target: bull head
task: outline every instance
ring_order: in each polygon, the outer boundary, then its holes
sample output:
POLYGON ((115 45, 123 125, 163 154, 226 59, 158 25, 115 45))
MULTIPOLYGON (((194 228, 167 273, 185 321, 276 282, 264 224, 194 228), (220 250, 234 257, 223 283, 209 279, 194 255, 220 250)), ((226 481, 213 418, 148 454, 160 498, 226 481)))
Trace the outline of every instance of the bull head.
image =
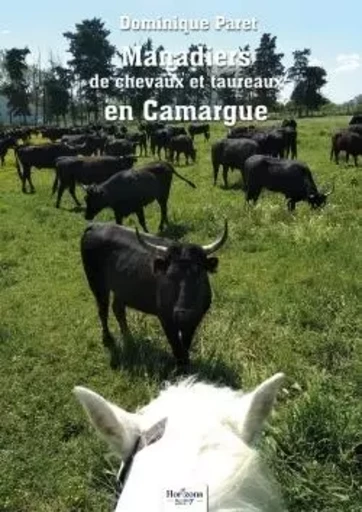
MULTIPOLYGON (((222 247, 225 243, 227 239, 228 235, 228 222, 225 218, 224 225, 224 230, 222 234, 215 241, 208 245, 201 246, 206 256, 208 256, 214 253, 222 247)), ((147 240, 141 236, 137 228, 136 229, 136 235, 139 242, 142 246, 148 249, 155 249, 159 252, 165 254, 167 251, 167 247, 160 245, 155 244, 147 240)))
POLYGON ((331 187, 330 186, 329 190, 313 194, 311 194, 308 198, 309 203, 311 204, 312 208, 316 208, 323 207, 326 205, 327 198, 334 192, 335 188, 335 180, 334 180, 331 187))

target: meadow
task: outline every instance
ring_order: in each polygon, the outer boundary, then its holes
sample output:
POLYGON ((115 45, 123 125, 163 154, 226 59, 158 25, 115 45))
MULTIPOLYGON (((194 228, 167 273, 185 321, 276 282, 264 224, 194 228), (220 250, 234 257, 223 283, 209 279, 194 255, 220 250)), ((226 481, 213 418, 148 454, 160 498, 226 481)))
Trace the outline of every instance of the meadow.
MULTIPOLYGON (((348 125, 348 117, 309 119, 299 121, 299 159, 309 164, 319 187, 327 186, 335 179, 335 191, 324 210, 311 210, 307 204, 298 204, 295 214, 288 213, 283 196, 264 192, 255 208, 247 206, 239 184, 240 172, 230 173, 231 189, 223 190, 220 172, 218 187, 213 187, 209 143, 197 138, 197 164, 177 169, 197 184, 196 191, 174 178, 169 206, 172 225, 166 234, 184 240, 207 244, 222 231, 225 216, 229 221, 229 239, 219 254, 219 272, 210 278, 214 295, 212 306, 193 341, 191 372, 199 377, 220 384, 249 389, 277 371, 283 371, 287 378, 273 417, 261 443, 261 453, 271 467, 281 487, 288 509, 293 512, 359 512, 362 507, 362 169, 329 162, 330 135, 334 128, 348 125)), ((157 320, 129 310, 129 323, 136 340, 136 350, 124 356, 120 370, 111 370, 108 353, 103 348, 95 304, 82 269, 79 244, 86 222, 81 212, 75 212, 72 200, 66 191, 61 209, 56 210, 51 193, 53 171, 34 171, 35 194, 22 194, 11 151, 5 167, 0 171, 0 512, 99 512, 111 510, 117 462, 107 456, 107 446, 97 438, 72 393, 74 385, 85 385, 131 411, 153 399, 165 380, 175 378, 170 348, 157 320)), ((145 210, 150 231, 156 232, 160 209, 154 204, 145 210)), ((224 136, 226 130, 222 124, 213 124, 211 142, 224 136)), ((96 220, 114 220, 110 211, 100 214, 96 220)), ((115 320, 111 314, 112 331, 119 337, 115 320)), ((136 226, 135 216, 125 221, 127 226, 136 226)))

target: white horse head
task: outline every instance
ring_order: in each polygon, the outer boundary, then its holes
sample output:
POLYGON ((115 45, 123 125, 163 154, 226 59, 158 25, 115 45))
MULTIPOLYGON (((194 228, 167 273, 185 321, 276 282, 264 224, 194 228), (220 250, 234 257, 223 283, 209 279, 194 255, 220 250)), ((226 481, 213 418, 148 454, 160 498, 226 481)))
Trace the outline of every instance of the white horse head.
POLYGON ((158 397, 136 413, 127 412, 87 388, 76 387, 74 391, 97 431, 124 461, 129 461, 130 471, 116 509, 117 512, 160 512, 163 507, 163 491, 171 485, 187 486, 203 483, 209 486, 209 512, 280 512, 285 510, 275 486, 253 446, 272 408, 284 376, 279 372, 248 394, 187 379, 176 385, 169 385, 158 397), (166 418, 166 424, 162 429, 161 438, 139 450, 139 442, 156 425, 161 425, 166 418))

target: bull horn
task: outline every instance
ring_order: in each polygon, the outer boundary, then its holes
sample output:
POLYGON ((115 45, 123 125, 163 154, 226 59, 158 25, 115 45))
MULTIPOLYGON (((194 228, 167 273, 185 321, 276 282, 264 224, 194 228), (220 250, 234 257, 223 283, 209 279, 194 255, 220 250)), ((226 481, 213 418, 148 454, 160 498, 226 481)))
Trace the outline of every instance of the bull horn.
POLYGON ((138 228, 135 229, 136 236, 140 244, 148 250, 151 248, 152 249, 156 249, 157 251, 164 252, 164 254, 167 250, 167 248, 163 246, 158 245, 150 242, 143 238, 140 234, 138 228))
POLYGON ((227 239, 228 235, 228 223, 227 219, 225 219, 224 224, 224 231, 222 235, 214 242, 208 245, 202 246, 203 249, 206 254, 206 255, 210 255, 215 252, 222 247, 225 243, 227 239))
POLYGON ((82 189, 86 192, 88 192, 88 186, 85 185, 81 183, 79 184, 82 189))

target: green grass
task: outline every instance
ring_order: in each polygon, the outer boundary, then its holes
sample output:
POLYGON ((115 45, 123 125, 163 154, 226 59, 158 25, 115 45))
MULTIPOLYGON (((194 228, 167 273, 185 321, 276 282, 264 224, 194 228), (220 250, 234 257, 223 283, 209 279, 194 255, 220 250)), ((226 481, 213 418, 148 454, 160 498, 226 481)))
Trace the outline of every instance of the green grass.
MULTIPOLYGON (((333 129, 347 124, 347 117, 300 121, 299 158, 309 164, 319 185, 324 186, 336 179, 336 190, 327 207, 317 212, 300 203, 294 215, 288 214, 283 196, 264 193, 255 209, 247 207, 240 189, 213 188, 209 145, 198 139, 198 164, 178 169, 198 185, 195 191, 175 178, 170 201, 171 218, 185 240, 207 243, 221 231, 224 217, 229 218, 230 238, 219 254, 219 272, 211 278, 214 295, 213 306, 203 322, 193 343, 193 369, 200 377, 220 383, 250 388, 277 371, 285 371, 288 382, 260 448, 278 479, 290 511, 360 511, 362 507, 362 468, 356 452, 362 441, 362 255, 362 170, 329 163, 330 134, 333 129)), ((72 212, 74 204, 65 192, 62 209, 56 210, 50 193, 53 176, 52 171, 34 171, 35 195, 22 195, 12 156, 0 173, 0 508, 1 512, 108 511, 111 505, 114 467, 105 457, 106 446, 97 438, 72 395, 73 385, 86 385, 130 410, 147 403, 156 393, 165 378, 173 378, 170 348, 156 319, 131 311, 128 317, 137 341, 138 352, 125 359, 119 372, 110 370, 108 354, 103 349, 94 301, 83 274, 79 250, 80 237, 86 224, 81 214, 72 212)), ((149 228, 156 231, 160 211, 153 205, 146 210, 149 228)), ((226 129, 221 125, 213 126, 212 140, 222 137, 226 129)), ((239 172, 231 173, 231 184, 239 181, 239 172)), ((104 212, 98 219, 113 219, 111 212, 104 212)), ((130 217, 126 224, 136 226, 135 218, 130 217)), ((119 336, 112 316, 112 330, 119 336)))

